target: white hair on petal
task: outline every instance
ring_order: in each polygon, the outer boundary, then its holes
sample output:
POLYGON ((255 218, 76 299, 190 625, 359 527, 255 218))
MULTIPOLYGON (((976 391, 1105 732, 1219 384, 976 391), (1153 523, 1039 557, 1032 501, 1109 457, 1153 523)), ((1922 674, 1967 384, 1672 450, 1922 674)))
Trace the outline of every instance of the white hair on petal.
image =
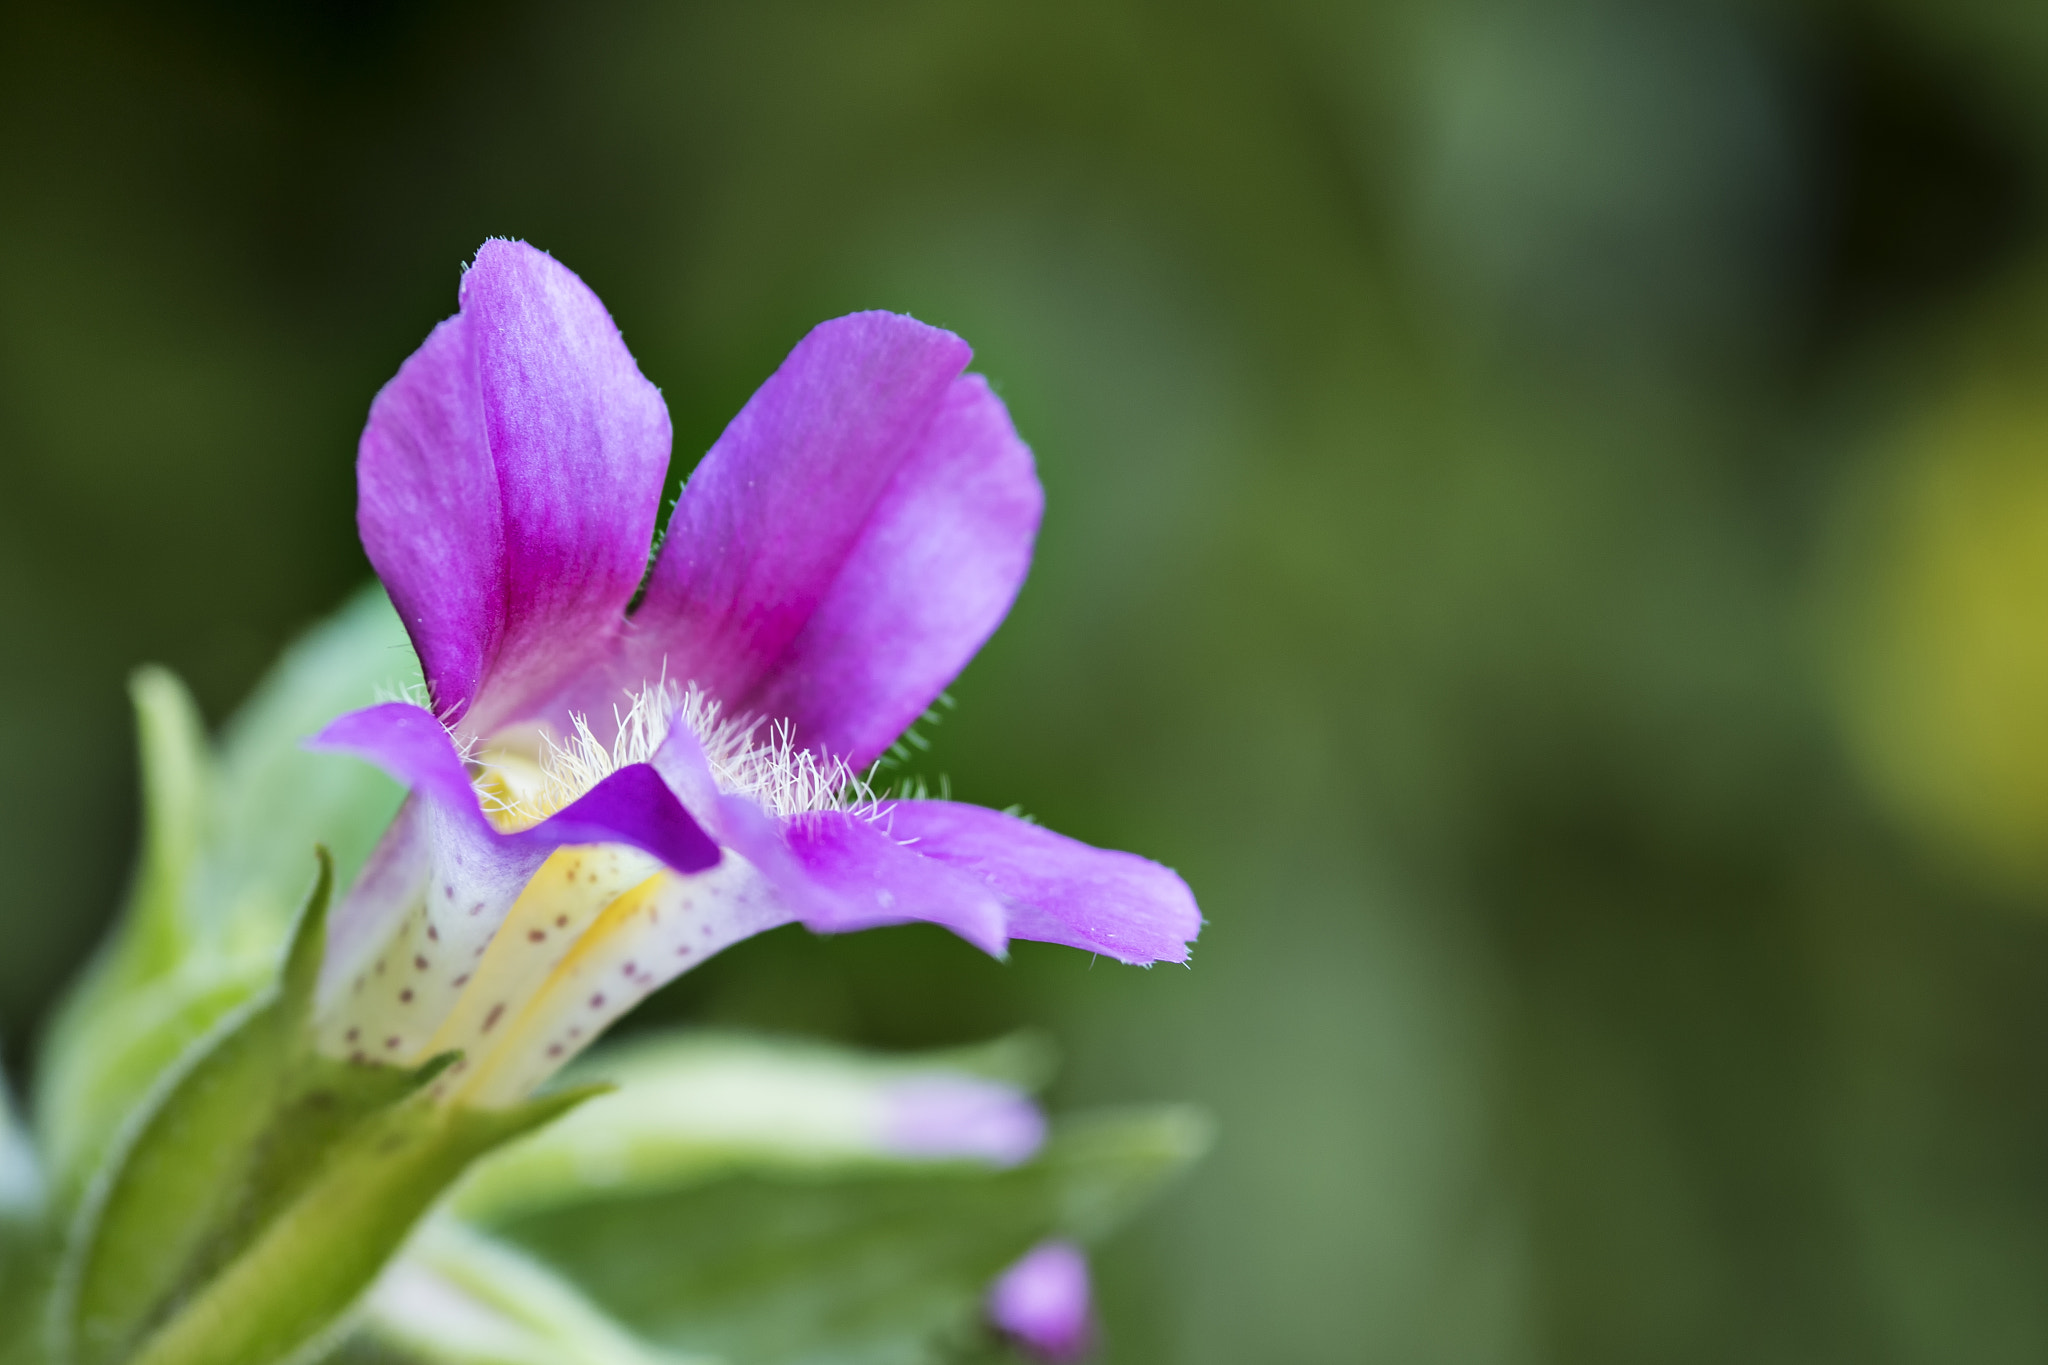
POLYGON ((880 799, 866 780, 843 759, 798 746, 788 720, 769 723, 759 717, 723 715, 721 704, 692 682, 681 694, 675 715, 699 741, 720 791, 753 799, 768 812, 781 818, 829 810, 844 810, 870 818, 879 813, 880 799))
POLYGON ((624 709, 614 706, 614 736, 609 744, 600 741, 583 713, 570 714, 571 733, 564 739, 542 730, 539 751, 532 763, 508 755, 496 760, 491 751, 464 754, 478 771, 478 789, 487 810, 502 823, 524 826, 536 823, 572 803, 620 768, 650 760, 679 722, 698 740, 719 791, 752 799, 770 814, 782 819, 836 809, 873 820, 884 813, 883 802, 867 780, 842 759, 797 745, 790 722, 724 714, 721 704, 693 683, 681 687, 665 678, 628 693, 624 709))
POLYGON ((650 760, 669 734, 678 699, 675 688, 664 680, 627 694, 627 706, 623 714, 614 706, 614 738, 609 746, 598 741, 584 713, 571 713, 572 734, 563 742, 544 732, 539 763, 544 785, 540 800, 550 811, 562 809, 622 767, 650 760))

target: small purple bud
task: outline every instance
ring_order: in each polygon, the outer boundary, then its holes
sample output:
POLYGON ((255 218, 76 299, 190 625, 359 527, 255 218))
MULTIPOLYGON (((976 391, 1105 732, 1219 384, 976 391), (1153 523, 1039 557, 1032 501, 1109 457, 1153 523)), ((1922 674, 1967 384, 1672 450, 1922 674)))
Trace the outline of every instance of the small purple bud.
POLYGON ((1090 1351, 1095 1337, 1087 1260, 1080 1248, 1069 1242, 1051 1241, 1040 1244, 998 1277, 988 1293, 987 1312, 993 1324, 1043 1360, 1060 1363, 1078 1361, 1090 1351))
POLYGON ((884 1098, 883 1145, 898 1154, 913 1157, 982 1159, 1007 1168, 1029 1158, 1043 1142, 1046 1125, 1042 1115, 1030 1099, 1012 1087, 984 1079, 956 1075, 909 1078, 890 1087, 884 1098))

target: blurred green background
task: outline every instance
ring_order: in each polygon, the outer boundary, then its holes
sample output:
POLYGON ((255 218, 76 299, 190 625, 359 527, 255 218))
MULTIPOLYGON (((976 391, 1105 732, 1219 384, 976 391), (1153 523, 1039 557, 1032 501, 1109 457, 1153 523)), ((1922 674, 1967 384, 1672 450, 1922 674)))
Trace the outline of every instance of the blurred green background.
POLYGON ((459 263, 489 234, 548 248, 601 293, 675 417, 678 478, 808 325, 862 306, 906 310, 967 336, 1036 450, 1051 501, 1033 578, 922 763, 956 792, 1179 867, 1210 917, 1192 968, 1141 972, 1027 944, 1004 966, 923 928, 820 941, 790 929, 735 950, 654 1000, 648 1012, 913 1047, 1043 1024, 1067 1052, 1063 1102, 1189 1097, 1220 1116, 1222 1143, 1197 1176, 1102 1259, 1113 1362, 2032 1362, 2048 1357, 2048 67, 2048 7, 2012 0, 1003 3, 119 5, 0 9, 0 1030, 18 1075, 42 1013, 118 904, 135 828, 127 669, 153 659, 182 672, 219 722, 283 644, 367 577, 353 526, 353 447, 371 394, 454 302, 459 263))

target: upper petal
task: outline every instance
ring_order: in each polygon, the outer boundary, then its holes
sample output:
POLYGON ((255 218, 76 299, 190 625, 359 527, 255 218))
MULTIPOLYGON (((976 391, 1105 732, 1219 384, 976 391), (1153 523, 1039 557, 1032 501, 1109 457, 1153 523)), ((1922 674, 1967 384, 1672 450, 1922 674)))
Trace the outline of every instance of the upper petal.
POLYGON ((1203 922, 1190 889, 1174 871, 1134 854, 1096 848, 1007 814, 972 805, 942 801, 904 801, 894 804, 887 821, 891 835, 927 859, 972 876, 1000 897, 1007 910, 1007 932, 1011 937, 1064 944, 1107 955, 1127 963, 1184 962, 1203 922))
POLYGON ((816 327, 746 405, 687 482, 635 624, 634 665, 650 673, 665 660, 671 675, 692 678, 731 708, 794 720, 804 741, 864 760, 889 743, 972 654, 1007 609, 1027 562, 1040 508, 1035 473, 999 402, 978 379, 960 378, 971 352, 958 337, 899 315, 863 312, 816 327))
POLYGON ((1006 616, 1027 573, 1044 502, 1031 453, 1017 436, 1004 406, 979 375, 955 379, 932 419, 906 456, 812 617, 741 709, 791 721, 802 738, 864 768, 909 726, 968 662, 1006 616))
POLYGON ((444 320, 375 397, 359 447, 357 520, 363 544, 411 637, 437 710, 454 720, 475 700, 502 641, 505 626, 504 533, 496 471, 486 438, 472 324, 461 314, 444 320))
POLYGON ((516 717, 570 678, 607 645, 643 576, 667 470, 671 438, 669 417, 659 391, 643 377, 601 301, 573 272, 524 242, 492 241, 484 245, 462 283, 461 310, 474 321, 484 418, 499 484, 506 530, 506 632, 492 684, 505 690, 489 723, 516 717))
POLYGON ((670 437, 666 409, 657 390, 643 378, 600 301, 572 272, 525 243, 490 241, 463 278, 458 316, 441 325, 375 402, 359 456, 360 519, 366 548, 413 634, 437 709, 475 734, 532 713, 606 653, 643 572, 666 471, 670 437))

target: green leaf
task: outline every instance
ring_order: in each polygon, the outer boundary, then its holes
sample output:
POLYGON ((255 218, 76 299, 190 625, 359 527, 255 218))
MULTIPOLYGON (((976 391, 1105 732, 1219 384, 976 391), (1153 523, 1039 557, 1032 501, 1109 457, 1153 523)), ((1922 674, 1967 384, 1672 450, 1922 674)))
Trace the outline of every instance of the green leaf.
POLYGON ((321 870, 273 993, 247 1007, 163 1090, 81 1211, 66 1251, 53 1327, 61 1358, 92 1365, 122 1361, 163 1365, 267 1365, 318 1339, 361 1293, 424 1211, 475 1156, 544 1122, 584 1097, 573 1092, 505 1111, 469 1111, 441 1105, 427 1086, 448 1058, 411 1070, 336 1062, 313 1052, 309 1025, 333 870, 323 851, 321 870))
POLYGON ((181 684, 164 669, 143 668, 130 684, 138 714, 144 802, 144 851, 121 928, 58 1015, 37 1073, 36 1126, 59 1206, 74 1206, 123 1125, 160 1077, 269 981, 303 887, 305 854, 318 842, 333 847, 343 884, 354 874, 403 796, 399 788, 369 765, 304 752, 299 742, 334 716, 418 677, 404 633, 381 590, 373 586, 288 652, 229 728, 218 759, 208 750, 199 713, 181 684))
POLYGON ((507 1219, 493 1230, 576 1281, 598 1304, 651 1341, 752 1365, 912 1365, 984 1348, 980 1303, 990 1279, 1031 1246, 1051 1235, 1094 1241, 1114 1228, 1205 1150, 1207 1121, 1184 1109, 1156 1109, 1073 1120, 1030 1163, 1002 1172, 966 1165, 888 1169, 872 1167, 802 1175, 740 1174, 656 1194, 643 1189, 507 1219))
POLYGON ((149 1084, 257 982, 244 964, 230 964, 192 952, 197 936, 185 895, 204 843, 214 777, 198 711, 182 684, 164 669, 144 668, 130 680, 139 733, 143 797, 143 852, 122 926, 59 1012, 44 1055, 35 1110, 41 1145, 53 1164, 52 1180, 62 1201, 75 1197, 120 1122, 149 1084))

